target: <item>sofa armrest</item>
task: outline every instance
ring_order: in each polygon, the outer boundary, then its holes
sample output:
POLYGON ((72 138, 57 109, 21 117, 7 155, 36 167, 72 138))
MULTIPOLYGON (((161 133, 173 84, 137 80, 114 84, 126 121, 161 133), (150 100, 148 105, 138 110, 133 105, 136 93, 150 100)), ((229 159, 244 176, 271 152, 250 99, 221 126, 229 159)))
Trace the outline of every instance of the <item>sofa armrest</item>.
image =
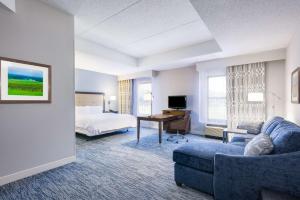
POLYGON ((300 196, 300 152, 293 153, 276 155, 270 155, 253 157, 247 156, 233 156, 221 154, 215 154, 214 179, 214 194, 216 200, 221 199, 219 200, 229 199, 234 200, 247 199, 251 199, 255 200, 259 198, 260 193, 263 188, 284 192, 288 193, 295 196, 300 196))

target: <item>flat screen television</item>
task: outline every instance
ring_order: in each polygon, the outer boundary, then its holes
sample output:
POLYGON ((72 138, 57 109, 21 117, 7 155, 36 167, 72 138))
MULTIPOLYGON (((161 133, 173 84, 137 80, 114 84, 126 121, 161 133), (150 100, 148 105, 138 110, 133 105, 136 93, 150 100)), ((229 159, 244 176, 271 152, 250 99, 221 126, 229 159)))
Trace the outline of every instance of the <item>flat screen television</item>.
POLYGON ((181 96, 169 96, 168 99, 168 107, 174 109, 185 109, 186 107, 187 101, 187 97, 183 95, 181 96))

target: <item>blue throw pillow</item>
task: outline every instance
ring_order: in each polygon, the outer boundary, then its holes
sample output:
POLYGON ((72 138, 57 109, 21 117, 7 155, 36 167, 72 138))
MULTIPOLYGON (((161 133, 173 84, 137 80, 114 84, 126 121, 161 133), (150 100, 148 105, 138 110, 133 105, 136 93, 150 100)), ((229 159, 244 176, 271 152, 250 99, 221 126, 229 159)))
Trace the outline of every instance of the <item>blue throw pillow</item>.
POLYGON ((274 117, 266 121, 263 125, 261 131, 262 133, 271 134, 272 132, 278 124, 284 120, 284 118, 276 116, 277 117, 274 117))
POLYGON ((273 153, 277 154, 293 152, 298 151, 300 151, 300 127, 295 124, 291 122, 283 120, 275 129, 274 129, 270 135, 271 138, 274 146, 273 153))

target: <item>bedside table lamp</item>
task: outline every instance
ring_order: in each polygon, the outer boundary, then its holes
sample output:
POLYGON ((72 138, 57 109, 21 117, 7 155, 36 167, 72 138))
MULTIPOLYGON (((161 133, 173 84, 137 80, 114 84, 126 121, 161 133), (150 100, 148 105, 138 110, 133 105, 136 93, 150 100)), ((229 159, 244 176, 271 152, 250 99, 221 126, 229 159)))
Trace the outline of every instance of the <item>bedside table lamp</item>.
POLYGON ((111 110, 110 104, 112 103, 110 102, 116 101, 116 96, 110 96, 108 103, 109 106, 109 110, 111 110))

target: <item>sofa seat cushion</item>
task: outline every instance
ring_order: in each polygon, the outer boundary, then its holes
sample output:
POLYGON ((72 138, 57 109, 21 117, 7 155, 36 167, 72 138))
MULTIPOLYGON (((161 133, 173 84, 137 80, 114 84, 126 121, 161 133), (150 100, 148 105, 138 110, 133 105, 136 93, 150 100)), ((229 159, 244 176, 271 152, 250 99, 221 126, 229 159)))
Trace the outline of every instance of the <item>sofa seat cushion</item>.
POLYGON ((247 142, 245 137, 241 137, 238 136, 234 137, 233 137, 230 142, 230 144, 236 145, 244 147, 246 146, 247 142))
POLYGON ((271 133, 276 127, 278 125, 283 121, 284 121, 284 118, 276 116, 277 117, 274 117, 265 122, 262 127, 261 132, 262 133, 271 134, 271 133))
POLYGON ((211 141, 198 141, 200 142, 187 144, 180 147, 173 152, 173 161, 182 165, 189 167, 207 172, 212 173, 214 168, 214 157, 216 153, 228 154, 233 155, 243 155, 244 149, 245 148, 240 146, 211 141))
POLYGON ((300 151, 300 127, 295 124, 291 122, 283 120, 275 129, 274 129, 270 135, 271 138, 274 146, 273 154, 277 154, 287 153, 291 152, 300 151))

